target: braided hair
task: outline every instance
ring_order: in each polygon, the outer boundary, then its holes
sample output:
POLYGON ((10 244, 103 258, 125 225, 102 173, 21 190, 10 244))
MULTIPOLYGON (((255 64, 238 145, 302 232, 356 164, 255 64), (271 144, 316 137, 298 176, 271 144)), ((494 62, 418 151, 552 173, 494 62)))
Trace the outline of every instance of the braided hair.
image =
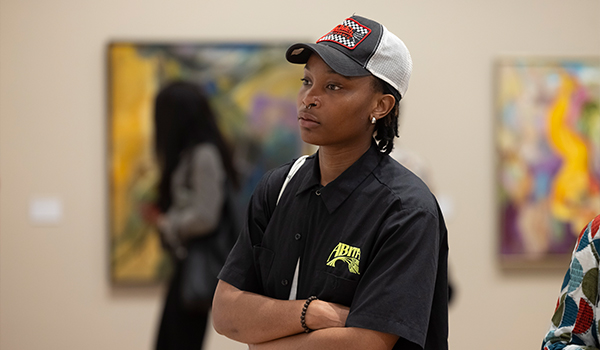
POLYGON ((387 154, 391 152, 393 148, 394 138, 399 136, 398 132, 399 118, 399 103, 401 98, 398 93, 394 93, 393 89, 389 84, 378 78, 374 77, 372 80, 372 86, 375 91, 385 94, 392 94, 395 98, 395 103, 393 107, 385 117, 378 119, 375 125, 374 137, 377 142, 380 152, 387 154))

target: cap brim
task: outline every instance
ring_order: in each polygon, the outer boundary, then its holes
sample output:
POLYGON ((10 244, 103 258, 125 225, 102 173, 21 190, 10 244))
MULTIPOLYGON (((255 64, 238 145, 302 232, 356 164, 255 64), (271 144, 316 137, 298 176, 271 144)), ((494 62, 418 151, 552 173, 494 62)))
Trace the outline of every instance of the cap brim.
POLYGON ((321 44, 310 44, 298 43, 289 47, 286 53, 286 58, 289 62, 299 64, 305 64, 308 60, 311 54, 315 53, 322 58, 325 63, 337 73, 346 76, 364 76, 371 75, 371 73, 361 65, 338 50, 323 43, 321 44))

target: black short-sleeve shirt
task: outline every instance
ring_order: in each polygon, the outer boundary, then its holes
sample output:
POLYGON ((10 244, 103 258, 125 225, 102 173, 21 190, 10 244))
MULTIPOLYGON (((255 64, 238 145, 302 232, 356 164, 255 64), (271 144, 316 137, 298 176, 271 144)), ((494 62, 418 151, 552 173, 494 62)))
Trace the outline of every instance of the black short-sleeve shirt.
POLYGON ((278 204, 277 197, 292 163, 268 172, 257 186, 250 202, 245 226, 220 275, 220 279, 240 289, 279 299, 288 299, 297 262, 300 258, 297 298, 304 299, 314 295, 322 300, 347 305, 351 309, 345 326, 363 328, 394 334, 401 337, 394 349, 399 349, 401 344, 407 340, 427 350, 443 350, 448 348, 447 259, 448 249, 446 228, 436 200, 427 187, 419 178, 390 157, 379 152, 374 143, 364 155, 336 179, 324 187, 320 185, 318 153, 309 157, 287 186, 278 204))

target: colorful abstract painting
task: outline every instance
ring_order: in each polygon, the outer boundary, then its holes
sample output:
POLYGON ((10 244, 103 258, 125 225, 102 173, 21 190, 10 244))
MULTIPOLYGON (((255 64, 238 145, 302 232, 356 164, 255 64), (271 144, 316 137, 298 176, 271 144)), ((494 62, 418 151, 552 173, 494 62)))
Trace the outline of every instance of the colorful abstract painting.
POLYGON ((159 44, 121 42, 108 45, 109 144, 108 157, 110 185, 110 269, 112 281, 116 283, 149 283, 163 280, 170 272, 169 258, 162 251, 159 237, 155 229, 143 220, 141 211, 142 205, 154 199, 158 174, 153 153, 153 103, 155 95, 164 84, 174 80, 187 80, 200 84, 209 96, 221 129, 234 148, 235 162, 242 175, 243 188, 238 197, 239 206, 244 206, 260 177, 268 170, 311 150, 300 139, 297 127, 296 96, 301 83, 302 66, 289 64, 285 59, 285 51, 289 45, 231 44, 213 45, 189 43, 173 44, 159 44))
POLYGON ((502 261, 506 263, 531 264, 563 260, 570 255, 581 229, 600 212, 600 58, 576 59, 529 59, 502 59, 497 64, 496 108, 497 122, 495 132, 498 157, 498 194, 499 244, 502 261))

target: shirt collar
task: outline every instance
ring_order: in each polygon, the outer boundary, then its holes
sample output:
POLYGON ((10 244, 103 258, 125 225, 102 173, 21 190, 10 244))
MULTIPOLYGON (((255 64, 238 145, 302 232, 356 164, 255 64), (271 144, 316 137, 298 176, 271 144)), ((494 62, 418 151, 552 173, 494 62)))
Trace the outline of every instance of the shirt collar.
POLYGON ((381 160, 383 155, 379 150, 376 143, 373 141, 370 148, 354 163, 332 182, 321 188, 320 180, 319 153, 312 157, 313 161, 312 172, 307 173, 304 177, 296 193, 296 195, 308 190, 319 188, 320 195, 329 213, 333 213, 350 195, 373 171, 377 166, 381 160))

